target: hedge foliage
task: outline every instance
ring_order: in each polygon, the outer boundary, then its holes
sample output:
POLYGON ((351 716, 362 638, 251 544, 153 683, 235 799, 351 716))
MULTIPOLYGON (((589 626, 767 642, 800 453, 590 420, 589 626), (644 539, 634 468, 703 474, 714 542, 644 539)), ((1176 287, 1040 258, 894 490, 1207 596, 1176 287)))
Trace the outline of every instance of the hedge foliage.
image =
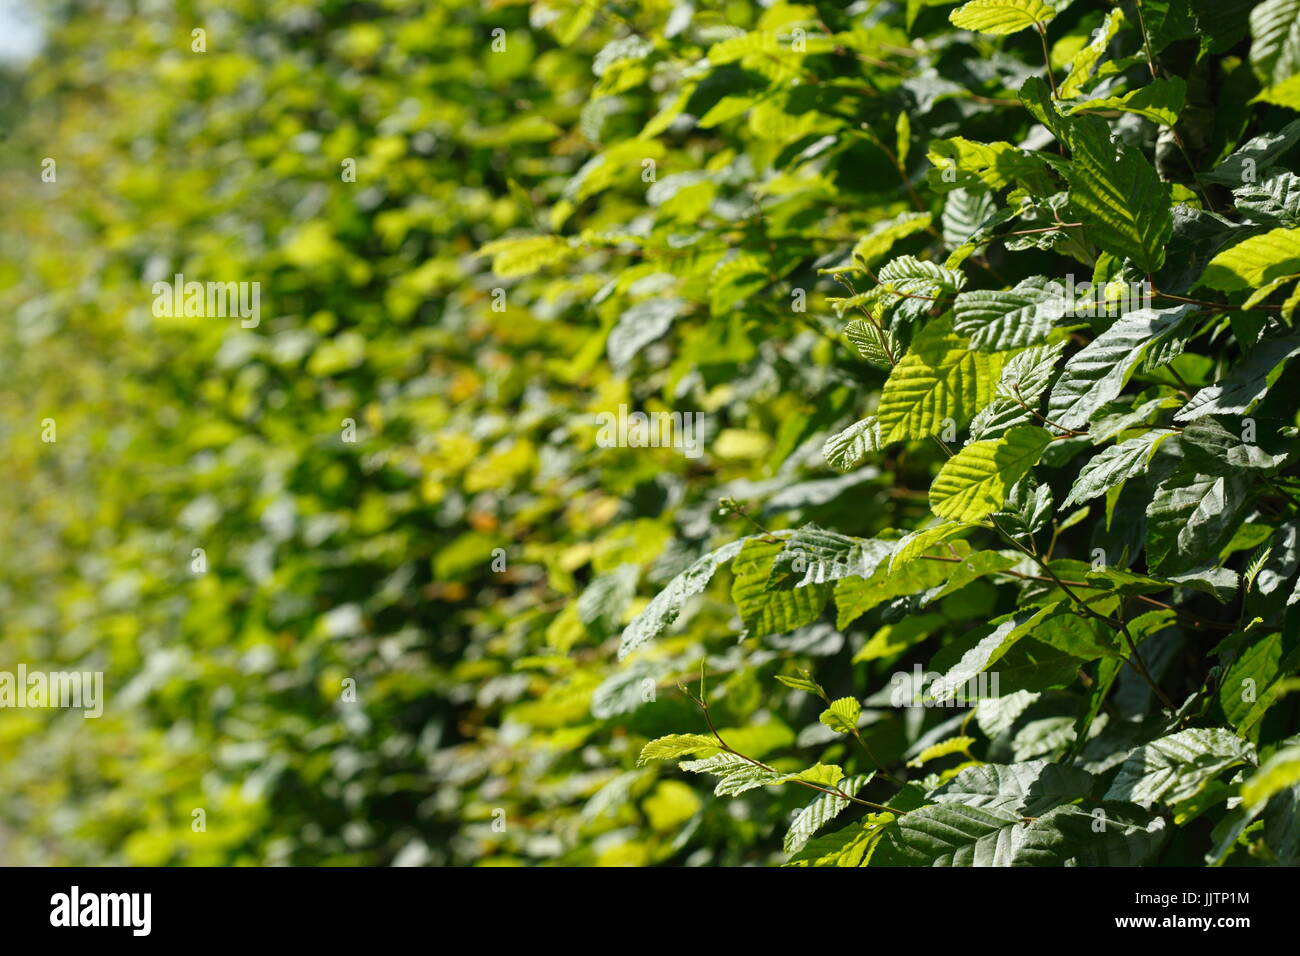
POLYGON ((149 864, 1008 865, 1293 865, 1300 861, 1300 364, 1300 151, 1300 0, 1002 0, 810 3, 201 0, 173 6, 54 2, 45 53, 5 76, 0 430, 10 492, 0 499, 0 665, 104 671, 109 700, 102 719, 54 709, 0 711, 0 814, 16 861, 149 864), (262 322, 155 315, 149 288, 174 276, 261 284, 262 322))

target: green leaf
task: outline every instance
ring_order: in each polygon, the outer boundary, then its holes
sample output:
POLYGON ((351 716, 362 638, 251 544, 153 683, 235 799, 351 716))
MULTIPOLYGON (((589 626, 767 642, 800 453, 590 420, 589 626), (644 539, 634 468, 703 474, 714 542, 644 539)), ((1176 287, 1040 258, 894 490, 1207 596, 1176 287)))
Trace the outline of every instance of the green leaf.
POLYGON ((624 613, 634 596, 639 575, 639 566, 625 563, 612 572, 598 576, 587 587, 579 598, 577 604, 578 617, 588 629, 602 636, 614 631, 623 617, 624 613))
POLYGON ((975 742, 975 738, 961 735, 943 741, 925 748, 914 758, 908 762, 907 767, 918 768, 932 760, 937 759, 957 753, 963 753, 975 742))
POLYGON ((502 278, 511 278, 531 275, 548 265, 562 261, 569 256, 571 248, 568 241, 559 236, 545 235, 498 240, 488 243, 479 249, 479 256, 492 256, 492 271, 502 278))
POLYGON ((1052 438, 1047 430, 1034 426, 1021 426, 1012 429, 1000 438, 976 442, 966 446, 946 462, 930 487, 929 498, 931 510, 941 517, 960 522, 975 522, 1001 508, 1011 487, 1034 466, 1052 438))
MULTIPOLYGON (((818 796, 796 816, 783 841, 783 847, 786 853, 797 854, 804 849, 811 837, 820 829, 832 820, 850 804, 849 800, 832 793, 826 793, 818 796)), ((837 783, 838 789, 849 796, 856 796, 874 776, 874 772, 847 777, 837 783)))
POLYGON ((1250 238, 1214 256, 1200 277, 1199 284, 1223 291, 1234 291, 1258 288, 1272 282, 1276 279, 1300 275, 1300 228, 1281 227, 1250 238))
POLYGON ((1247 414, 1264 397, 1270 382, 1280 373, 1283 366, 1300 353, 1300 333, 1287 336, 1267 339, 1254 347, 1239 364, 1235 365, 1221 382, 1201 389, 1174 415, 1175 421, 1192 421, 1211 414, 1247 414))
MULTIPOLYGON (((1255 222, 1295 227, 1300 224, 1300 176, 1285 170, 1275 170, 1258 182, 1248 182, 1233 189, 1235 205, 1239 213, 1255 222)), ((1295 125, 1300 131, 1300 120, 1295 125)))
POLYGON ((823 698, 826 696, 823 688, 818 684, 810 679, 785 675, 776 675, 775 679, 784 685, 793 689, 800 690, 823 698))
POLYGON ((1041 342, 1065 314, 1066 302, 1064 291, 1060 284, 1039 275, 1021 281, 1011 291, 979 290, 959 293, 954 304, 954 331, 969 337, 973 347, 987 351, 999 351, 1020 348, 1041 342))
POLYGON ((1278 750, 1261 765, 1258 770, 1243 783, 1241 789, 1241 797, 1247 808, 1261 807, 1277 793, 1300 782, 1300 744, 1292 744, 1278 750))
POLYGON ((928 688, 929 697, 938 703, 953 698, 967 683, 999 660, 1040 621, 1053 611, 1058 605, 1054 603, 1038 608, 1028 609, 994 620, 994 630, 965 653, 960 660, 941 677, 935 680, 928 688))
MULTIPOLYGON (((841 630, 858 617, 882 602, 904 595, 914 594, 941 584, 954 575, 960 564, 956 562, 919 560, 906 563, 900 570, 892 570, 886 565, 879 566, 871 577, 865 580, 855 577, 846 578, 836 583, 835 600, 838 607, 837 626, 841 630)), ((954 547, 970 549, 964 542, 957 541, 954 547)))
POLYGON ((785 541, 782 549, 773 562, 772 571, 767 583, 770 589, 786 589, 830 582, 852 575, 868 576, 893 550, 895 542, 856 538, 825 530, 814 524, 808 524, 794 531, 785 541))
POLYGON ((838 733, 851 733, 857 728, 857 724, 861 714, 861 705, 857 699, 850 697, 844 697, 833 701, 829 708, 823 711, 819 718, 820 722, 838 733))
POLYGON ((1069 99, 1078 95, 1089 80, 1095 67, 1108 50, 1111 42, 1124 22, 1124 15, 1118 7, 1108 12, 1100 26, 1094 31, 1088 44, 1075 55, 1069 71, 1059 85, 1058 92, 1061 99, 1069 99))
POLYGON ((871 232, 857 243, 852 250, 850 262, 830 271, 843 272, 864 272, 863 267, 859 260, 865 260, 867 266, 872 266, 887 254, 896 242, 907 237, 930 228, 932 221, 931 213, 905 212, 878 225, 871 232))
POLYGON ((1145 473, 1155 452, 1163 441, 1176 433, 1169 429, 1154 429, 1144 434, 1107 448, 1089 460, 1080 471, 1067 497, 1062 503, 1061 508, 1093 499, 1129 479, 1145 473))
POLYGON ((703 591, 719 567, 735 558, 750 538, 742 538, 705 555, 690 565, 686 570, 675 576, 625 628, 622 635, 618 656, 621 660, 642 644, 659 636, 676 621, 688 598, 703 591))
POLYGON ((782 552, 784 541, 759 536, 747 540, 733 563, 732 599, 751 637, 787 633, 817 619, 831 594, 831 585, 816 583, 788 590, 769 590, 769 584, 776 557, 782 552))
POLYGON ((725 752, 700 760, 680 762, 680 769, 696 773, 710 773, 720 778, 714 790, 715 796, 736 796, 749 790, 770 784, 781 782, 787 775, 758 766, 736 754, 725 752))
POLYGON ((1186 94, 1186 85, 1180 77, 1156 78, 1147 85, 1123 95, 1090 99, 1066 108, 1067 116, 1087 111, 1112 110, 1136 114, 1164 126, 1174 126, 1183 107, 1186 94))
POLYGON ((1072 159, 1065 172, 1070 188, 1070 204, 1085 224, 1086 237, 1099 247, 1117 256, 1130 259, 1143 273, 1154 273, 1163 265, 1166 246, 1173 228, 1170 186, 1160 180, 1154 169, 1136 148, 1119 141, 1112 141, 1108 124, 1098 116, 1082 115, 1077 117, 1071 139, 1072 159))
POLYGON ((826 439, 822 451, 823 456, 829 465, 842 472, 850 471, 864 460, 868 454, 880 450, 882 445, 880 424, 876 416, 869 416, 826 439))
POLYGON ((939 803, 920 808, 904 815, 885 827, 870 861, 871 866, 1012 866, 1027 832, 1027 825, 1016 813, 953 804, 939 803))
POLYGON ((919 350, 914 347, 897 365, 886 382, 876 412, 884 443, 923 438, 942 432, 946 419, 961 424, 991 399, 995 380, 994 365, 988 355, 966 348, 960 339, 949 336, 932 349, 919 350))
POLYGON ((890 369, 903 352, 902 347, 892 333, 866 321, 854 320, 845 327, 844 332, 846 337, 864 359, 879 368, 890 369))
POLYGON ((971 0, 949 14, 950 23, 960 28, 995 35, 1008 35, 1030 27, 1041 27, 1055 18, 1055 10, 1040 0, 971 0))
POLYGON ((1035 193, 1046 194, 1052 191, 1052 182, 1047 173, 1046 163, 1041 157, 1006 142, 981 143, 958 136, 932 141, 927 157, 934 168, 927 173, 927 182, 935 191, 943 193, 958 189, 976 191, 999 190, 1014 183, 1021 185, 1035 193))
POLYGON ((1094 782, 1093 776, 1085 771, 1040 760, 1012 764, 986 764, 963 769, 953 778, 929 794, 930 798, 940 803, 957 803, 974 807, 1006 811, 1022 815, 1039 816, 1058 805, 1071 802, 1088 794, 1094 782))
POLYGON ((638 761, 638 767, 651 760, 674 759, 680 757, 719 749, 719 745, 714 738, 698 734, 674 734, 658 738, 649 742, 642 748, 638 761))
POLYGON ((1289 150, 1300 138, 1300 120, 1290 122, 1279 131, 1263 133, 1252 138, 1236 150, 1210 173, 1203 174, 1202 178, 1231 187, 1245 186, 1257 178, 1257 174, 1264 171, 1289 150))
POLYGON ((1266 0, 1250 12, 1251 45, 1250 60, 1252 68, 1266 86, 1278 85, 1300 72, 1300 0, 1266 0))
POLYGON ((839 831, 811 839, 786 865, 800 867, 861 867, 869 856, 880 837, 884 824, 894 818, 889 814, 870 814, 864 820, 854 823, 839 831))
POLYGON ((1148 349, 1162 338, 1172 334, 1197 312, 1195 305, 1181 305, 1170 309, 1141 309, 1127 314, 1067 361, 1049 399, 1047 418, 1063 427, 1074 429, 1085 425, 1096 411, 1118 396, 1148 349))
POLYGON ((1180 470, 1160 483, 1147 508, 1147 555, 1149 565, 1159 574, 1170 575, 1189 571, 1214 557, 1232 535, 1241 513, 1250 501, 1247 492, 1250 482, 1241 472, 1233 471, 1225 475, 1211 476, 1180 470))
POLYGON ((1255 762, 1254 747, 1228 730, 1220 728, 1197 728, 1179 732, 1138 747, 1126 758, 1106 795, 1107 800, 1127 800, 1148 809, 1155 802, 1171 805, 1190 799, 1208 782, 1230 767, 1255 762))

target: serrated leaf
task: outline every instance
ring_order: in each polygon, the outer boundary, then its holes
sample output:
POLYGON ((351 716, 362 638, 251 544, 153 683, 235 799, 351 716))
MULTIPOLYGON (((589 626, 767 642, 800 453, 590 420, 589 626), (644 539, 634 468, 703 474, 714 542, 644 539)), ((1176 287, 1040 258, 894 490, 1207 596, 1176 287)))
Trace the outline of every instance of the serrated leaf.
POLYGON ((1095 67, 1107 51, 1113 39, 1124 21, 1123 13, 1118 7, 1108 12, 1102 23, 1093 33, 1088 44, 1075 55, 1069 71, 1059 85, 1058 90, 1060 98, 1069 99, 1078 95, 1089 80, 1095 67))
POLYGON ((1160 180, 1154 168, 1136 148, 1119 141, 1112 141, 1108 124, 1097 116, 1081 115, 1076 118, 1071 137, 1072 159, 1064 173, 1070 186, 1070 204, 1085 225, 1086 236, 1099 247, 1117 256, 1130 259, 1145 273, 1157 272, 1164 261, 1166 246, 1173 228, 1170 186, 1160 180))
POLYGON ((1096 411, 1119 395, 1148 348, 1162 337, 1172 334, 1198 310, 1195 305, 1183 305, 1170 309, 1139 309, 1124 316, 1067 361, 1049 399, 1048 418, 1063 427, 1074 429, 1085 425, 1096 411))
POLYGON ((850 471, 864 460, 868 454, 880 450, 882 445, 880 424, 875 416, 868 416, 845 429, 827 438, 823 445, 822 454, 829 465, 842 472, 850 471))
POLYGON ((1027 831, 1027 824, 1018 814, 954 804, 937 803, 911 811, 885 827, 870 861, 871 866, 1009 866, 1013 864, 1027 831))
POLYGON ((1183 108, 1186 94, 1186 85, 1180 77, 1156 78, 1145 86, 1120 96, 1111 96, 1092 99, 1067 107, 1067 115, 1072 115, 1085 111, 1113 110, 1135 114, 1164 126, 1174 126, 1183 108))
POLYGON ((1300 176, 1285 170, 1275 170, 1259 182, 1249 182, 1234 189, 1235 204, 1239 213, 1255 222, 1288 226, 1300 225, 1300 176))
POLYGON ((1055 10, 1040 0, 972 0, 949 14, 950 22, 956 27, 994 35, 1008 35, 1030 27, 1045 25, 1055 17, 1055 10))
POLYGON ((671 580, 627 626, 623 632, 618 655, 620 660, 645 642, 656 638, 675 622, 688 598, 703 591, 719 567, 735 558, 750 538, 741 538, 703 556, 671 580))
POLYGON ((942 702, 955 696, 972 679, 1002 658, 1031 628, 1054 610, 1059 605, 1052 603, 1043 607, 1024 610, 997 620, 993 631, 966 652, 959 661, 942 676, 929 685, 928 696, 937 702, 942 702))
POLYGON ((1002 810, 1023 815, 1038 816, 1061 804, 1071 802, 1088 794, 1094 781, 1092 774, 1078 769, 1041 760, 1013 764, 987 764, 963 769, 953 778, 929 794, 930 798, 941 803, 959 803, 969 806, 1002 810))
POLYGON ((732 599, 751 637, 787 633, 816 620, 832 593, 832 585, 815 583, 789 590, 769 590, 768 585, 776 559, 783 549, 784 541, 759 536, 746 541, 733 563, 732 599))
POLYGON ((907 767, 918 768, 932 760, 937 759, 957 753, 963 753, 975 742, 975 738, 960 735, 948 739, 925 748, 914 758, 908 762, 907 767))
POLYGON ((1053 437, 1047 430, 1034 426, 1021 426, 1012 429, 1000 438, 976 442, 966 446, 945 463, 930 487, 929 498, 931 510, 941 517, 960 522, 975 522, 1001 508, 1011 487, 1033 467, 1053 437))
POLYGON ((1199 474, 1192 471, 1179 471, 1160 483, 1147 508, 1147 562, 1158 574, 1169 575, 1189 571, 1213 558, 1232 535, 1242 511, 1248 504, 1249 479, 1239 471, 1217 476, 1199 474))
POLYGON ((1176 433, 1169 429, 1154 429, 1144 434, 1107 448, 1092 458, 1082 467, 1067 497, 1062 504, 1062 508, 1090 500, 1129 479, 1145 473, 1154 454, 1163 441, 1176 433))
POLYGON ((887 330, 882 329, 870 322, 855 319, 846 325, 844 332, 846 337, 862 357, 875 366, 884 369, 892 368, 903 351, 895 336, 887 330))
POLYGON ((1251 66, 1265 86, 1280 84, 1300 71, 1300 0, 1266 0, 1251 11, 1249 20, 1252 39, 1250 54, 1251 66))
POLYGON ((1063 288, 1057 283, 1039 275, 1021 281, 1011 290, 977 290, 959 293, 954 304, 954 331, 969 337, 974 347, 988 351, 999 351, 1020 348, 1041 342, 1066 313, 1066 299, 1063 288))
POLYGON ((942 432, 946 419, 961 424, 991 399, 995 380, 993 363, 986 354, 965 348, 960 340, 954 337, 940 342, 935 349, 918 350, 914 347, 897 365, 886 382, 876 412, 884 443, 927 437, 942 432))
POLYGON ((1300 353, 1300 334, 1261 341, 1220 383, 1200 389, 1174 416, 1176 421, 1191 421, 1211 414, 1246 414, 1265 395, 1270 381, 1284 364, 1300 353))
POLYGON ((814 695, 820 697, 825 697, 825 691, 820 685, 810 679, 785 675, 776 675, 775 679, 784 685, 793 689, 800 690, 814 695))
POLYGON ((832 702, 828 709, 824 710, 818 719, 821 723, 838 733, 851 733, 857 728, 857 724, 861 714, 861 705, 856 698, 848 697, 842 697, 832 702))
POLYGON ((1280 130, 1257 135, 1238 148, 1222 163, 1209 173, 1202 175, 1204 179, 1232 187, 1237 187, 1252 181, 1257 173, 1265 170, 1290 149, 1300 138, 1300 120, 1290 122, 1280 130))
MULTIPOLYGON (((849 800, 832 793, 827 793, 818 796, 796 816, 783 841, 783 847, 786 853, 797 854, 804 849, 811 837, 820 829, 832 820, 850 804, 849 800)), ((874 773, 847 777, 837 783, 838 789, 849 796, 855 796, 874 778, 874 773)))
POLYGON ((638 767, 652 760, 673 759, 702 752, 720 749, 718 743, 714 738, 698 734, 672 734, 650 741, 642 748, 638 761, 638 767))
POLYGON ((1261 235, 1251 237, 1221 252, 1209 262, 1198 283, 1224 292, 1258 288, 1272 282, 1276 279, 1300 275, 1300 227, 1279 227, 1261 235))
POLYGON ((1300 744, 1292 744, 1277 751, 1262 764, 1257 771, 1242 784, 1241 797, 1247 808, 1261 807, 1277 793, 1300 782, 1300 744))
POLYGON ((811 839, 786 865, 800 867, 859 867, 868 858, 880 836, 885 823, 893 819, 892 815, 882 813, 871 815, 839 831, 811 839))
POLYGON ((1210 780, 1230 767, 1254 762, 1254 747, 1228 730, 1219 728, 1195 728, 1175 733, 1139 747, 1125 760, 1106 794, 1106 799, 1126 800, 1147 808, 1156 802, 1172 805, 1190 799, 1210 780))

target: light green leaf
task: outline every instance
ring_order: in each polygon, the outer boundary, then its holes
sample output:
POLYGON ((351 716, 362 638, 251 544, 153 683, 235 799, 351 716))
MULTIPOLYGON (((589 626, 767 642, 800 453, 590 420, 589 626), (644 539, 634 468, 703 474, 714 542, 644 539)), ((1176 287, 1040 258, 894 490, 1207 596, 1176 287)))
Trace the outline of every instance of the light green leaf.
POLYGON ((845 697, 835 700, 819 717, 820 722, 838 733, 850 733, 856 729, 861 713, 861 705, 857 699, 850 697, 845 697))
POLYGON ((1199 280, 1199 284, 1223 291, 1234 291, 1258 288, 1279 278, 1300 275, 1300 228, 1281 227, 1263 234, 1249 238, 1216 255, 1210 262, 1199 280))
POLYGON ((971 0, 949 14, 950 22, 956 27, 994 35, 1008 35, 1029 27, 1041 27, 1055 18, 1055 10, 1040 0, 971 0))
POLYGON ((815 583, 788 590, 769 590, 768 586, 776 558, 782 551, 785 542, 759 536, 747 540, 733 564, 732 598, 750 636, 787 633, 816 620, 832 593, 830 584, 815 583))
POLYGON ((698 734, 674 734, 658 738, 649 742, 643 747, 638 760, 638 767, 651 760, 674 759, 680 757, 719 749, 719 745, 714 738, 698 734))
POLYGON ((1248 808, 1261 807, 1275 794, 1287 787, 1300 783, 1300 744, 1292 744, 1277 751, 1262 764, 1257 771, 1242 784, 1241 793, 1242 800, 1248 808))
POLYGON ((960 522, 975 522, 1001 508, 1011 487, 1034 466, 1053 437, 1047 430, 1034 426, 1021 426, 1012 429, 1000 438, 976 442, 966 446, 946 462, 931 485, 929 495, 931 510, 941 517, 960 522))
MULTIPOLYGON (((786 853, 796 854, 803 850, 812 836, 850 805, 850 801, 835 794, 827 793, 818 796, 796 816, 783 841, 783 847, 786 853)), ((874 773, 847 777, 837 783, 838 789, 850 796, 856 796, 873 777, 874 773)))
POLYGON ((914 758, 908 762, 907 767, 918 768, 932 760, 937 759, 957 753, 963 753, 975 742, 975 738, 960 735, 948 739, 925 748, 914 758))
POLYGON ((1154 79, 1147 85, 1120 96, 1111 96, 1087 100, 1066 108, 1067 116, 1087 111, 1112 110, 1136 114, 1164 126, 1174 126, 1183 108, 1186 94, 1186 85, 1180 77, 1154 79))
POLYGON ((1124 20, 1122 9, 1116 8, 1108 12, 1102 24, 1094 32, 1088 44, 1075 56, 1068 73, 1058 86, 1058 94, 1063 99, 1069 99, 1078 95, 1088 81, 1096 65, 1105 54, 1124 20))
POLYGON ((960 425, 991 399, 995 380, 994 364, 987 354, 967 348, 959 338, 951 337, 934 349, 919 350, 914 347, 896 366, 885 384, 876 414, 885 444, 903 440, 924 438, 941 432, 947 418, 960 425))

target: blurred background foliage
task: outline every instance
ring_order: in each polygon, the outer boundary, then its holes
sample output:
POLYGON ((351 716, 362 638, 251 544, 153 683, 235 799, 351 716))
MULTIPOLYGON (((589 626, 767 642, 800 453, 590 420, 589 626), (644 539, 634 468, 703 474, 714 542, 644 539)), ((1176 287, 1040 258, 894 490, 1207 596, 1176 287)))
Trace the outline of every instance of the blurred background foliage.
MULTIPOLYGON (((758 478, 781 522, 822 514, 837 491, 875 476, 809 477, 807 412, 846 401, 824 332, 797 326, 784 342, 697 305, 679 324, 694 352, 650 348, 635 373, 606 361, 604 334, 629 298, 654 292, 654 271, 620 267, 600 239, 575 252, 585 266, 558 277, 496 278, 484 243, 578 212, 567 233, 614 231, 647 214, 639 158, 575 195, 569 183, 604 143, 630 138, 658 109, 659 95, 629 60, 617 77, 592 65, 632 18, 662 31, 674 5, 555 3, 68 0, 37 5, 46 31, 39 56, 3 71, 0 303, 0 529, 0 668, 103 670, 108 703, 102 719, 56 710, 0 710, 0 806, 11 864, 400 864, 740 862, 774 854, 789 809, 776 798, 762 817, 634 765, 641 742, 699 720, 673 688, 708 640, 718 652, 718 708, 732 722, 765 726, 760 753, 793 741, 793 715, 770 712, 726 602, 707 603, 686 630, 630 669, 614 662, 619 627, 659 585, 707 546, 742 533, 738 519, 716 517, 716 498, 758 478), (673 449, 598 448, 592 414, 629 401, 640 407, 709 411, 711 453, 692 461, 673 449), (150 285, 178 273, 189 279, 260 282, 262 320, 154 318, 150 285), (592 617, 572 599, 619 573, 618 599, 592 617), (661 688, 654 706, 643 706, 645 676, 661 688), (56 160, 57 182, 41 182, 43 158, 56 160), (206 53, 191 51, 193 28, 206 30, 206 53), (490 309, 495 287, 507 288, 507 310, 490 309), (57 442, 40 441, 44 419, 55 419, 57 442), (207 573, 192 572, 193 549, 205 550, 207 573), (206 810, 206 832, 191 830, 193 809, 206 810), (356 680, 357 702, 342 700, 344 679, 356 680), (343 442, 344 420, 356 421, 356 443, 343 442), (356 160, 355 184, 340 175, 347 158, 356 160)), ((724 168, 712 137, 684 137, 654 154, 671 169, 724 168)), ((839 652, 844 640, 826 627, 761 651, 763 659, 839 652)), ((704 25, 753 25, 761 7, 697 4, 704 25)), ((683 225, 693 219, 699 196, 668 211, 683 225)))

